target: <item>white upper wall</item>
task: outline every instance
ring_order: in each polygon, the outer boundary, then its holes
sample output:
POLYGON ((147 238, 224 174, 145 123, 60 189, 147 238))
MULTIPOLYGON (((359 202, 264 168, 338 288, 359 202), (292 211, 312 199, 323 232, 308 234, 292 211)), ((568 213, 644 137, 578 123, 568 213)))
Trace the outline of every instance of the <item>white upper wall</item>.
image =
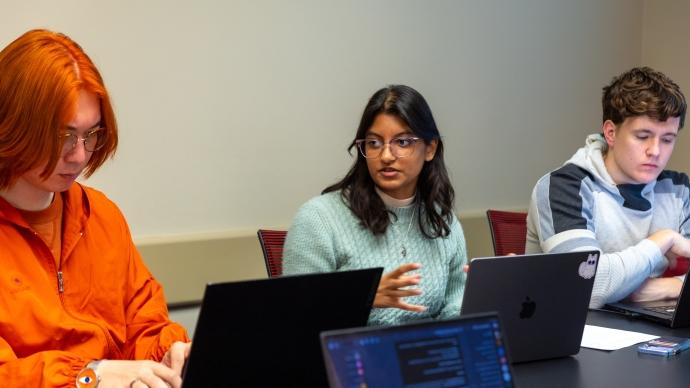
POLYGON ((86 0, 32 1, 4 3, 0 23, 0 44, 4 46, 29 28, 43 27, 67 33, 82 45, 98 65, 111 92, 120 126, 121 142, 117 156, 86 183, 104 191, 121 206, 136 237, 248 230, 270 226, 287 226, 299 205, 345 174, 352 161, 345 149, 352 139, 366 101, 380 87, 392 83, 410 84, 426 97, 434 113, 446 145, 446 160, 457 194, 456 207, 460 213, 481 212, 488 208, 526 208, 534 181, 563 162, 601 125, 600 90, 615 75, 641 62, 642 0, 521 0, 432 1, 386 0, 326 1, 320 0, 174 1, 164 0, 103 2, 86 0))
MULTIPOLYGON (((644 0, 644 14, 642 49, 642 64, 652 67, 666 74, 680 86, 687 100, 690 96, 690 0, 644 0)), ((690 172, 690 136, 687 129, 690 125, 690 118, 686 117, 685 128, 681 132, 675 147, 675 151, 669 164, 669 168, 686 172, 690 172)))

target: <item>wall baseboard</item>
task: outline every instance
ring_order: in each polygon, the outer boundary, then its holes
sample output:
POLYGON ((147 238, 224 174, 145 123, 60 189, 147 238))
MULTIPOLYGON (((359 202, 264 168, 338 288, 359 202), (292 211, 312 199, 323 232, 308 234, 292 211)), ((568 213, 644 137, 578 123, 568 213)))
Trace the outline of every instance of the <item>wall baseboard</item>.
MULTIPOLYGON (((200 235, 179 236, 137 239, 137 246, 147 266, 164 288, 167 300, 170 305, 185 305, 202 299, 205 285, 210 282, 221 282, 265 278, 267 274, 262 253, 255 231, 246 230, 232 233, 212 233, 200 235)), ((491 256, 493 252, 491 237, 484 212, 459 216, 466 238, 469 258, 491 256)))

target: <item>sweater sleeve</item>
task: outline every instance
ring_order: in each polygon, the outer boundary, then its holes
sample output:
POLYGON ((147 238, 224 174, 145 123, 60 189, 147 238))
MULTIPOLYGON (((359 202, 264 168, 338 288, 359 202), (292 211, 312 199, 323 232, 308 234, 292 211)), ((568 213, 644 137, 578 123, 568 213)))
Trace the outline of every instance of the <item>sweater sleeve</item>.
POLYGON ((19 387, 74 387, 77 375, 89 361, 69 352, 61 351, 43 351, 34 353, 27 357, 18 358, 6 340, 0 337, 0 381, 19 387))
MULTIPOLYGON (((687 239, 690 238, 690 182, 686 174, 679 174, 682 178, 682 192, 681 196, 683 199, 683 203, 679 233, 687 239)), ((684 283, 686 275, 679 275, 675 277, 684 283)), ((688 256, 687 260, 690 260, 688 256)))
MULTIPOLYGON (((581 169, 572 165, 566 166, 540 179, 533 191, 528 216, 528 248, 531 240, 537 240, 542 252, 554 253, 589 250, 601 250, 601 246, 596 237, 596 224, 593 218, 594 197, 591 188, 587 185, 581 169)), ((648 277, 660 275, 667 265, 667 261, 658 247, 648 239, 642 239, 638 243, 617 252, 601 253, 589 307, 597 308, 611 302, 616 302, 626 297, 640 286, 648 277)))
POLYGON ((304 204, 298 211, 288 232, 284 246, 283 259, 283 273, 287 275, 320 272, 332 272, 337 270, 337 266, 334 239, 327 223, 324 219, 323 214, 316 201, 312 200, 304 204))
POLYGON ((449 264, 449 277, 444 300, 444 304, 439 317, 442 319, 459 316, 465 285, 465 279, 466 275, 462 267, 467 263, 467 255, 464 234, 460 224, 457 218, 453 217, 453 222, 451 225, 451 232, 449 238, 452 243, 451 250, 453 254, 449 264))
POLYGON ((690 182, 686 174, 679 174, 681 183, 679 185, 681 192, 680 196, 683 200, 682 212, 680 220, 680 224, 679 233, 686 238, 690 238, 690 182))

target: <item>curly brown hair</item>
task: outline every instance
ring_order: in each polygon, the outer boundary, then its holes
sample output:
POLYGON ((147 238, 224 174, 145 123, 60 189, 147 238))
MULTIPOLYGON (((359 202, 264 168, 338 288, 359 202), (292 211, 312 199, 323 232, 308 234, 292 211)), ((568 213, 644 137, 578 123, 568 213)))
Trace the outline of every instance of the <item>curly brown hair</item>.
POLYGON ((659 121, 665 121, 670 117, 679 117, 679 129, 683 127, 687 106, 685 97, 676 83, 664 74, 647 67, 636 67, 614 78, 611 83, 603 88, 602 102, 603 112, 603 121, 610 120, 617 125, 622 123, 626 118, 644 115, 659 121))

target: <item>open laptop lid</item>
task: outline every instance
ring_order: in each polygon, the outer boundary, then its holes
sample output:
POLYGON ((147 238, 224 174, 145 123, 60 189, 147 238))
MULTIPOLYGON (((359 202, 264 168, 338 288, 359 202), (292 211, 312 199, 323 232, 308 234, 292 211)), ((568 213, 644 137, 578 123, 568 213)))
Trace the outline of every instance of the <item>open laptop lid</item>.
POLYGON ((461 314, 497 311, 501 318, 509 345, 509 357, 512 362, 520 362, 566 356, 578 353, 586 318, 599 256, 598 250, 566 253, 478 258, 471 261, 461 310, 461 314))
POLYGON ((327 386, 327 381, 320 350, 319 335, 321 331, 366 325, 383 268, 372 268, 360 270, 292 276, 207 285, 193 339, 191 351, 183 377, 183 387, 250 386, 272 387, 279 386, 327 386))
POLYGON ((619 312, 628 313, 633 316, 637 316, 663 324, 672 328, 686 327, 690 326, 690 287, 687 280, 690 273, 690 269, 686 275, 680 293, 679 298, 674 300, 666 300, 646 302, 639 302, 623 301, 616 303, 607 304, 605 307, 619 312))
POLYGON ((505 343, 498 316, 493 313, 476 315, 447 320, 423 321, 396 326, 360 328, 325 332, 321 334, 322 349, 331 387, 433 387, 450 386, 473 387, 513 387, 513 374, 506 356, 505 343))

